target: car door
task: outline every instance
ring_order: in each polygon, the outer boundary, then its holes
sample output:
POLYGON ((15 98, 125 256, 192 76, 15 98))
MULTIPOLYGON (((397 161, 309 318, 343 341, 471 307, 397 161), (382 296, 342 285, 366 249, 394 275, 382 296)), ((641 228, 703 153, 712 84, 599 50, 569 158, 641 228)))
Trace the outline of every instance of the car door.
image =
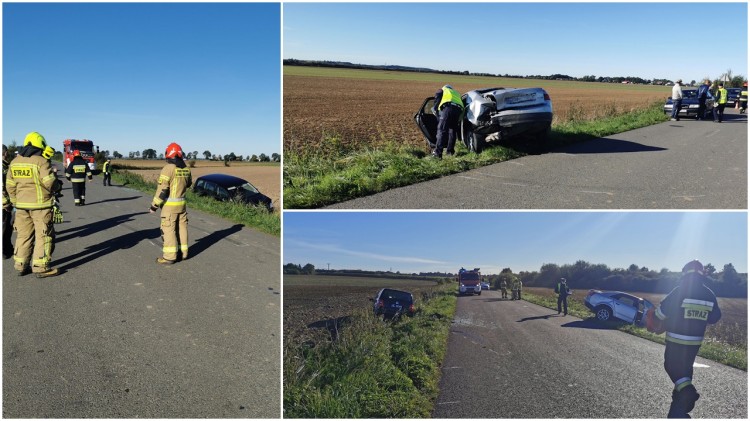
POLYGON ((420 109, 414 116, 415 121, 425 138, 430 147, 432 148, 436 147, 438 118, 432 111, 434 101, 434 97, 427 97, 424 101, 420 109))
POLYGON ((625 295, 618 295, 614 297, 614 316, 619 319, 629 323, 633 323, 636 317, 637 311, 637 305, 634 299, 625 295))

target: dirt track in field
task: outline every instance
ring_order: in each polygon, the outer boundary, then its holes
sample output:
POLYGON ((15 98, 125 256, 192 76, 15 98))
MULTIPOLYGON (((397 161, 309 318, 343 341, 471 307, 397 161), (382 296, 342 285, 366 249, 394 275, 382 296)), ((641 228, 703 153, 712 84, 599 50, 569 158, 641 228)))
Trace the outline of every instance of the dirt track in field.
MULTIPOLYGON (((439 87, 432 82, 300 76, 284 75, 284 100, 284 151, 307 151, 312 147, 359 149, 371 145, 381 145, 388 142, 401 142, 422 146, 426 143, 412 118, 426 98, 432 96, 439 87), (338 137, 339 141, 331 141, 330 137, 338 137)), ((590 119, 645 107, 668 96, 670 92, 581 88, 566 87, 545 87, 552 99, 555 122, 573 119, 590 119)), ((461 92, 486 87, 455 83, 454 88, 461 92)), ((522 80, 518 86, 534 86, 534 80, 522 80)), ((449 80, 455 76, 446 76, 449 80)))

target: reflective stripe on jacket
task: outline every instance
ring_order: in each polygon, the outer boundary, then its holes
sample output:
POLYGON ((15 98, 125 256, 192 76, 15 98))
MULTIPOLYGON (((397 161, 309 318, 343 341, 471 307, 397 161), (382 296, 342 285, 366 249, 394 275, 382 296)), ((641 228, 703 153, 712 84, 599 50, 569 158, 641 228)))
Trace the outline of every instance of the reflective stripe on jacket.
POLYGON ((185 212, 186 208, 185 193, 192 183, 192 178, 190 170, 188 167, 180 168, 173 163, 168 163, 162 170, 158 180, 158 185, 156 193, 153 199, 152 205, 156 207, 162 207, 162 213, 168 212, 171 213, 180 213, 185 212))
POLYGON ((655 312, 656 317, 663 321, 667 334, 664 340, 685 345, 700 345, 703 339, 707 325, 716 323, 721 317, 721 312, 715 294, 702 282, 706 279, 699 275, 688 275, 691 279, 684 277, 680 285, 674 289, 663 300, 655 312))
POLYGON ((39 155, 33 155, 29 157, 17 156, 10 164, 5 186, 7 190, 10 201, 16 208, 30 210, 51 208, 55 202, 52 192, 56 177, 48 160, 39 155))

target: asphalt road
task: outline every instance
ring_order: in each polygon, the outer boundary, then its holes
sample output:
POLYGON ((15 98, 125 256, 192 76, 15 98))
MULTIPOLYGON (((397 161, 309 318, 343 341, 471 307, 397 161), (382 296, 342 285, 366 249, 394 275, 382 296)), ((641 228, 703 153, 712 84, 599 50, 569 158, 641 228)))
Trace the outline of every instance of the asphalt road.
MULTIPOLYGON (((668 411, 673 386, 663 368, 664 346, 614 330, 604 329, 592 321, 585 321, 569 316, 557 316, 557 312, 523 301, 501 300, 499 291, 484 291, 481 296, 459 297, 456 314, 451 329, 446 357, 443 365, 440 392, 433 415, 437 418, 664 418, 668 411)), ((701 397, 691 415, 695 418, 736 418, 747 419, 748 383, 747 373, 698 357, 694 373, 694 381, 701 397)))
POLYGON ((10 259, 3 262, 3 418, 279 418, 280 413, 280 239, 203 213, 189 210, 190 259, 171 266, 158 266, 154 260, 162 254, 158 214, 147 213, 151 197, 123 186, 103 187, 99 176, 87 186, 87 205, 74 208, 70 182, 66 182, 62 204, 65 222, 56 226, 57 241, 52 264, 63 272, 59 277, 38 279, 32 275, 17 277, 10 259))
POLYGON ((378 194, 333 205, 329 208, 350 209, 747 209, 748 151, 747 114, 740 115, 733 109, 727 111, 723 124, 683 119, 678 122, 668 122, 569 146, 540 155, 528 156, 409 186, 389 190, 378 194))

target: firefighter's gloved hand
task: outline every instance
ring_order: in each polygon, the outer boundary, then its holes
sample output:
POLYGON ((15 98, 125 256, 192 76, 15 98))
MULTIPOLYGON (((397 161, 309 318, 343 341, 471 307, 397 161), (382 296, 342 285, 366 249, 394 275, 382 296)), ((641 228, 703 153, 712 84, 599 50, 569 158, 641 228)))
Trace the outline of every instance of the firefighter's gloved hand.
POLYGON ((157 209, 159 209, 155 206, 151 205, 149 209, 149 212, 152 213, 156 212, 157 209))
POLYGON ((64 219, 63 220, 63 215, 59 207, 59 206, 54 205, 56 206, 53 206, 53 223, 58 224, 62 223, 64 219))

